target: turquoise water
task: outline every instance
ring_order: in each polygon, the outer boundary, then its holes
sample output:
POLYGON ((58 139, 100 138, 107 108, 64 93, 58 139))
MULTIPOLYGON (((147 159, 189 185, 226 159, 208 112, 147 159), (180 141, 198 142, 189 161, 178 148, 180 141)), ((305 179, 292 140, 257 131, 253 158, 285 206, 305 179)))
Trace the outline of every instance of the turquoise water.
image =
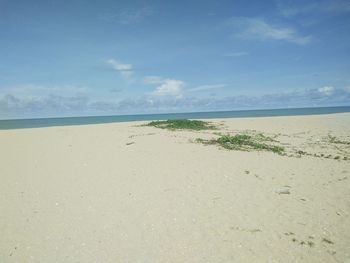
POLYGON ((77 125, 97 124, 106 123, 121 122, 136 121, 153 120, 176 119, 200 119, 223 118, 261 117, 278 116, 308 115, 329 114, 333 113, 350 112, 350 106, 345 106, 343 107, 330 107, 308 108, 273 109, 267 110, 252 110, 230 111, 204 112, 179 113, 161 114, 128 115, 110 116, 71 117, 59 118, 20 119, 12 120, 0 120, 0 130, 9 129, 34 128, 43 127, 77 125))

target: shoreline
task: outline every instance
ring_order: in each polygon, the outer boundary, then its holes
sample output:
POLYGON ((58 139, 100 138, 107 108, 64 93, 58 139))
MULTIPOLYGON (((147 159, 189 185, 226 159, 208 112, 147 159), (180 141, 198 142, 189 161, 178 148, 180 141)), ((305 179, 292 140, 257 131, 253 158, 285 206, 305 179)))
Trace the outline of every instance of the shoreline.
MULTIPOLYGON (((236 117, 232 118, 228 117, 222 118, 208 118, 198 119, 198 120, 215 123, 226 122, 233 122, 237 121, 238 122, 243 121, 248 123, 254 121, 254 122, 259 121, 268 121, 284 119, 289 119, 287 118, 293 119, 298 118, 305 119, 303 118, 320 119, 327 119, 331 118, 335 116, 350 116, 350 112, 343 112, 339 113, 316 114, 306 115, 300 115, 278 116, 270 116, 248 117, 236 117)), ((91 127, 98 126, 98 127, 119 125, 124 126, 139 126, 154 120, 136 120, 134 121, 107 122, 99 123, 76 124, 58 125, 39 127, 29 127, 19 128, 1 129, 0 127, 0 132, 8 132, 26 130, 33 130, 50 128, 54 129, 61 128, 68 128, 91 127)), ((192 120, 197 120, 196 118, 192 120)))
POLYGON ((165 120, 166 119, 216 119, 221 118, 225 119, 238 118, 251 118, 266 117, 281 116, 279 117, 288 116, 308 116, 344 113, 350 112, 350 106, 342 106, 340 107, 330 107, 308 108, 269 109, 255 110, 225 111, 203 112, 174 113, 152 114, 128 115, 102 116, 63 117, 43 118, 21 119, 14 119, 0 120, 0 130, 29 128, 46 127, 58 126, 81 125, 92 124, 125 122, 138 121, 165 120))

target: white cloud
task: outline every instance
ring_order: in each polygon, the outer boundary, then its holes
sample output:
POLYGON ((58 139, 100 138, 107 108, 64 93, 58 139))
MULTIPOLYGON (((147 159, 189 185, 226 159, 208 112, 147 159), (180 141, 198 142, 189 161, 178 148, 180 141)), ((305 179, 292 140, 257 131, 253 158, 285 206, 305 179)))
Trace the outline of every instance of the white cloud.
POLYGON ((155 90, 151 93, 152 95, 161 97, 166 96, 176 97, 178 98, 182 97, 183 88, 185 84, 183 81, 174 79, 164 78, 157 76, 146 76, 143 80, 145 84, 153 84, 158 85, 155 90))
POLYGON ((223 88, 229 86, 226 84, 215 84, 211 85, 204 85, 198 86, 187 90, 190 92, 206 91, 211 90, 223 88))
POLYGON ((182 97, 183 89, 185 85, 184 81, 174 79, 164 78, 157 76, 148 76, 144 77, 143 82, 146 84, 153 84, 158 85, 154 91, 151 94, 155 96, 162 97, 166 97, 164 96, 170 97, 174 97, 178 98, 182 97))
POLYGON ((274 40, 285 41, 301 45, 307 44, 312 40, 311 36, 304 36, 300 35, 297 31, 291 28, 273 25, 268 23, 262 19, 257 18, 239 17, 234 17, 229 20, 230 25, 232 25, 237 31, 237 36, 244 38, 251 39, 266 40, 274 40))
POLYGON ((326 86, 324 87, 318 88, 318 92, 323 95, 326 96, 331 96, 335 90, 335 88, 331 86, 326 86))
POLYGON ((4 87, 0 87, 0 116, 7 117, 17 113, 22 114, 18 117, 44 117, 63 114, 65 115, 74 114, 88 107, 88 101, 89 99, 88 94, 91 90, 88 88, 83 86, 67 85, 41 85, 27 84, 24 85, 4 87))
POLYGON ((162 84, 155 90, 160 94, 170 94, 175 96, 168 96, 164 97, 158 96, 146 96, 116 100, 90 98, 86 95, 69 95, 65 96, 55 95, 51 95, 35 98, 23 98, 19 97, 14 94, 0 95, 0 118, 12 118, 56 116, 77 116, 99 114, 130 114, 156 112, 206 111, 223 110, 267 108, 305 107, 310 106, 330 106, 349 105, 350 99, 350 88, 325 87, 280 93, 267 94, 256 96, 240 95, 220 97, 176 96, 179 92, 178 86, 182 86, 183 82, 175 80, 168 80, 164 79, 162 84))
POLYGON ((123 77, 128 78, 133 74, 133 66, 130 64, 125 64, 119 61, 113 59, 109 59, 108 61, 107 59, 107 63, 111 65, 114 70, 120 73, 123 77))
POLYGON ((182 91, 184 84, 184 82, 180 80, 170 79, 164 79, 163 81, 156 89, 152 94, 156 96, 168 96, 181 97, 182 95, 182 91))
POLYGON ((227 84, 223 84, 201 85, 190 89, 184 90, 185 83, 183 81, 174 79, 167 79, 157 76, 148 76, 143 79, 143 80, 145 84, 155 84, 159 86, 152 92, 153 95, 158 96, 167 96, 182 97, 182 94, 184 91, 189 92, 194 92, 205 91, 223 88, 227 86, 227 84))
POLYGON ((84 110, 88 107, 88 96, 81 94, 72 95, 68 96, 52 95, 48 95, 40 97, 18 97, 12 94, 8 94, 0 98, 0 107, 5 113, 8 111, 21 111, 26 114, 35 112, 48 113, 54 112, 57 114, 64 112, 70 111, 74 112, 84 110))

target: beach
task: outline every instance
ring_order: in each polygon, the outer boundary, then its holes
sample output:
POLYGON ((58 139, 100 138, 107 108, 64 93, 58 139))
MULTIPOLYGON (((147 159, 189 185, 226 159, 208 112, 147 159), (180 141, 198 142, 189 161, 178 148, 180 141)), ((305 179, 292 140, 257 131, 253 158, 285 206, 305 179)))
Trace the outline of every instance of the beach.
POLYGON ((145 126, 146 121, 72 126, 65 126, 11 130, 0 130, 0 195, 0 262, 85 262, 142 262, 146 263, 165 262, 197 263, 208 262, 222 263, 239 262, 350 262, 350 143, 350 112, 325 115, 223 119, 208 119, 219 129, 199 131, 171 130, 145 126), (197 139, 209 140, 221 134, 262 134, 271 138, 285 148, 285 155, 267 151, 241 151, 224 149, 220 146, 200 143, 197 139))

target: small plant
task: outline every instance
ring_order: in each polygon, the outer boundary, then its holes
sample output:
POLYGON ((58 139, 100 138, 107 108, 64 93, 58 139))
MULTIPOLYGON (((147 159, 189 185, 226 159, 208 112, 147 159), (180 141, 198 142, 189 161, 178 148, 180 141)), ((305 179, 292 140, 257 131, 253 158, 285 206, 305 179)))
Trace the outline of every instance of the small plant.
POLYGON ((350 142, 348 141, 339 140, 337 137, 330 135, 328 135, 329 142, 332 143, 337 144, 341 144, 350 145, 350 142))
POLYGON ((193 120, 181 119, 179 120, 173 120, 157 121, 153 121, 145 125, 146 126, 152 126, 158 128, 174 130, 201 130, 216 129, 216 127, 207 122, 198 120, 193 120))
POLYGON ((334 244, 334 242, 329 239, 325 238, 323 238, 322 241, 329 244, 334 244))
POLYGON ((216 141, 214 140, 206 140, 201 138, 197 138, 196 137, 195 142, 200 143, 207 145, 212 145, 216 144, 216 141))
POLYGON ((234 135, 223 135, 216 139, 209 140, 197 139, 197 141, 206 144, 217 144, 226 149, 233 150, 249 151, 250 150, 260 150, 271 151, 275 153, 281 154, 284 152, 284 148, 280 146, 272 145, 265 143, 265 141, 271 141, 268 137, 264 136, 265 140, 262 140, 263 136, 253 136, 245 134, 238 134, 234 135))
POLYGON ((240 150, 248 150, 252 149, 259 150, 264 150, 271 151, 277 153, 282 153, 284 149, 281 147, 267 144, 262 142, 258 142, 256 139, 249 135, 243 134, 238 134, 233 136, 227 135, 221 136, 217 141, 221 146, 227 149, 240 150))
POLYGON ((306 155, 307 153, 305 151, 299 150, 298 149, 297 154, 302 155, 306 155))
POLYGON ((256 135, 256 139, 261 141, 265 141, 276 142, 276 140, 263 134, 264 133, 259 133, 256 135))
POLYGON ((308 247, 313 247, 314 246, 314 242, 310 241, 309 241, 306 243, 310 246, 308 247))

